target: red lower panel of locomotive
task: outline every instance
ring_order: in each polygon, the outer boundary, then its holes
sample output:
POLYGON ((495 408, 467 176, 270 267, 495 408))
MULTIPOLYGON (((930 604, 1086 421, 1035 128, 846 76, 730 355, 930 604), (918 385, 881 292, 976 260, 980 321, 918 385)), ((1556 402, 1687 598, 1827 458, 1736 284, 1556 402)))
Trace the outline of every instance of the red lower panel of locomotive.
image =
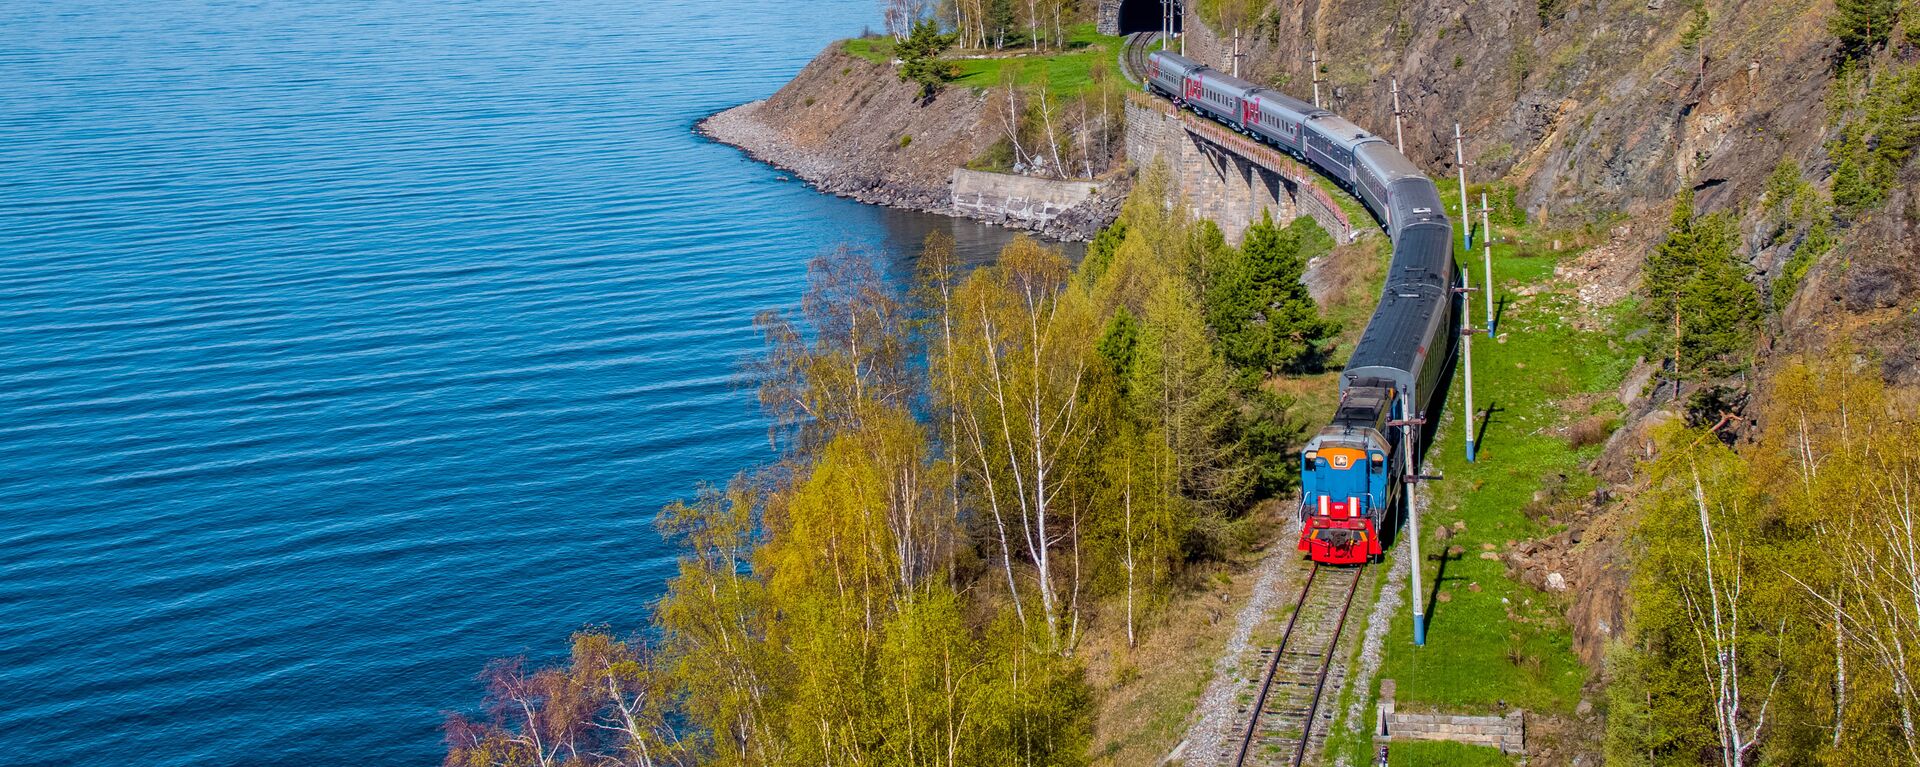
POLYGON ((1325 564, 1361 564, 1371 562, 1383 553, 1379 537, 1372 521, 1364 517, 1331 518, 1324 516, 1314 516, 1307 519, 1297 546, 1300 551, 1307 552, 1314 562, 1325 564))

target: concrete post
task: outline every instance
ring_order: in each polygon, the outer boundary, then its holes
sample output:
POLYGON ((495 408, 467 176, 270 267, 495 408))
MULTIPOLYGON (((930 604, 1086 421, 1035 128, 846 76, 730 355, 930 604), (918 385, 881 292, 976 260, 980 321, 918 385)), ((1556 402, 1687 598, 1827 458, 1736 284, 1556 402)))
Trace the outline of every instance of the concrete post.
POLYGON ((1496 318, 1493 312, 1493 281, 1491 271, 1491 243, 1493 239, 1490 228, 1489 209, 1484 191, 1481 195, 1482 210, 1482 221, 1484 276, 1483 286, 1485 292, 1487 332, 1490 339, 1495 337, 1496 318))
POLYGON ((1460 205, 1464 225, 1463 230, 1464 250, 1470 252, 1472 241, 1472 229, 1467 199, 1467 188, 1464 168, 1463 139, 1460 124, 1456 123, 1455 128, 1456 154, 1456 162, 1459 183, 1460 205))
POLYGON ((1465 379, 1465 408, 1464 413, 1466 458, 1470 463, 1476 461, 1476 452, 1474 422, 1472 344, 1475 331, 1471 326, 1470 312, 1471 302, 1469 279, 1469 270, 1462 268, 1459 272, 1461 280, 1461 303, 1462 325, 1460 331, 1463 348, 1463 363, 1465 379))
POLYGON ((1396 135, 1396 147, 1404 156, 1404 143, 1402 129, 1402 113, 1400 101, 1400 93, 1397 82, 1397 78, 1392 78, 1392 92, 1394 124, 1396 135))
POLYGON ((1417 433, 1412 422, 1417 419, 1410 413, 1404 417, 1402 449, 1405 455, 1406 473, 1402 488, 1403 498, 1408 514, 1408 530, 1411 560, 1411 600, 1413 619, 1413 641, 1416 646, 1424 646, 1426 642, 1426 631, 1421 574, 1422 564, 1417 504, 1414 496, 1417 468, 1415 453, 1417 449, 1417 433))
POLYGON ((1232 76, 1236 78, 1240 78, 1240 60, 1241 56, 1240 52, 1241 36, 1240 30, 1237 26, 1233 31, 1233 47, 1231 57, 1232 62, 1231 69, 1232 76))
POLYGON ((1310 74, 1312 85, 1313 104, 1317 108, 1321 107, 1320 75, 1318 61, 1317 48, 1310 51, 1310 74))

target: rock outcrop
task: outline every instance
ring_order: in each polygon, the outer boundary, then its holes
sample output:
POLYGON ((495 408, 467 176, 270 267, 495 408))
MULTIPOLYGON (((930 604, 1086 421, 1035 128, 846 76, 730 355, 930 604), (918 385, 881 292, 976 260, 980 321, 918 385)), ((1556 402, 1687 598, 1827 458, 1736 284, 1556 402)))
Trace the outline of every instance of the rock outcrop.
POLYGON ((1116 173, 1097 180, 1098 193, 1069 211, 1034 220, 975 209, 955 210, 950 183, 952 172, 980 154, 1001 135, 996 127, 986 123, 988 94, 964 87, 945 87, 933 99, 921 99, 917 85, 899 80, 892 66, 848 54, 838 42, 820 54, 773 96, 715 114, 699 123, 696 130, 714 140, 740 148, 754 158, 786 170, 822 191, 868 203, 949 215, 960 215, 1012 227, 1032 229, 1059 240, 1086 240, 1115 217, 1129 185, 1116 173))

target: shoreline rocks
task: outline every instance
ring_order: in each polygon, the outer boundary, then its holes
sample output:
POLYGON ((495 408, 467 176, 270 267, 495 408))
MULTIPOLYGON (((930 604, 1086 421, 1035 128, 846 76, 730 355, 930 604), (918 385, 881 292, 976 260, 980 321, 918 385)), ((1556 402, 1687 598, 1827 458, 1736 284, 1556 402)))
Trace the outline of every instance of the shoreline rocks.
POLYGON ((1098 180, 1100 189, 1093 197, 1042 224, 1009 216, 956 209, 948 183, 931 184, 890 177, 861 169, 853 162, 801 147, 760 115, 769 105, 768 100, 757 100, 715 113, 695 123, 695 131, 710 140, 739 149, 750 158, 790 173, 816 190, 863 203, 974 220, 1015 229, 1030 231, 1053 240, 1084 242, 1116 218, 1132 182, 1124 171, 1110 173, 1098 180))

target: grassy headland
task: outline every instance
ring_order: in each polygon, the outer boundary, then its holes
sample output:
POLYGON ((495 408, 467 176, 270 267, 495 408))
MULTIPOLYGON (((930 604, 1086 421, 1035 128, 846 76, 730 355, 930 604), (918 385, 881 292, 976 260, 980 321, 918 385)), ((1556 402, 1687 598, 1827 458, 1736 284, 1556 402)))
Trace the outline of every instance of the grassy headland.
MULTIPOLYGON (((1099 34, 1092 23, 1072 26, 1064 50, 953 50, 946 57, 957 66, 957 74, 950 84, 977 89, 987 89, 1002 85, 1003 68, 1016 65, 1020 70, 1016 84, 1026 86, 1044 80, 1062 95, 1075 95, 1094 85, 1093 70, 1102 65, 1110 72, 1114 70, 1124 38, 1099 34)), ((875 63, 885 63, 893 59, 895 44, 890 37, 876 36, 846 40, 844 46, 849 53, 875 63)))

